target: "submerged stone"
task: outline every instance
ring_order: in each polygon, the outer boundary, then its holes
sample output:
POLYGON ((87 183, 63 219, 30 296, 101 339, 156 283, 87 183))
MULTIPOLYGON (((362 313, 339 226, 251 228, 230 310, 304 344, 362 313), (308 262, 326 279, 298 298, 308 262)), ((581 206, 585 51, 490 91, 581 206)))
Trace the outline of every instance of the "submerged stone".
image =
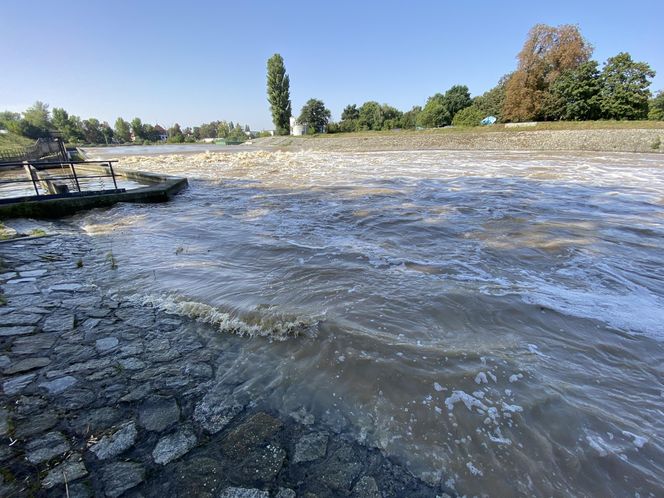
POLYGON ((134 462, 116 462, 106 465, 102 470, 102 479, 106 496, 111 498, 115 498, 121 495, 126 491, 140 484, 145 478, 145 470, 141 464, 134 462))
POLYGON ((219 498, 269 498, 269 492, 257 489, 245 488, 234 487, 230 487, 223 490, 219 496, 219 498))
POLYGON ((188 452, 196 445, 197 439, 193 431, 189 426, 175 433, 164 437, 157 443, 152 453, 155 463, 164 465, 184 455, 188 452))
POLYGON ((145 400, 139 408, 139 424, 148 430, 160 432, 179 420, 180 414, 180 410, 175 399, 162 397, 155 397, 145 400))
POLYGON ((295 452, 293 460, 296 463, 307 462, 316 460, 324 456, 327 450, 328 436, 322 433, 313 433, 302 436, 295 445, 295 452))
POLYGON ((369 476, 364 476, 357 480, 352 492, 354 498, 381 498, 382 496, 379 490, 376 482, 374 478, 369 476))
POLYGON ((195 407, 193 419, 204 429, 210 434, 214 434, 220 431, 229 424, 233 418, 243 411, 246 404, 241 402, 232 396, 217 392, 211 391, 195 407))

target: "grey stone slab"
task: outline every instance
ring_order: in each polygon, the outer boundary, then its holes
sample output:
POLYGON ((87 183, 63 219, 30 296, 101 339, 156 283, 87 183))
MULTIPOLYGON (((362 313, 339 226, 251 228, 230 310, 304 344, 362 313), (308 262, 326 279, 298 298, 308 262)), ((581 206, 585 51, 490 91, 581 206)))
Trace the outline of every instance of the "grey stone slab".
POLYGON ((134 357, 129 357, 131 358, 126 358, 120 359, 118 363, 123 369, 130 370, 140 370, 144 369, 147 365, 144 361, 134 357))
POLYGON ((246 405, 245 401, 222 392, 210 391, 204 397, 195 407, 193 420, 211 435, 219 432, 230 423, 233 418, 243 411, 246 405))
POLYGON ((296 498, 296 493, 294 490, 287 488, 280 488, 275 496, 275 498, 296 498))
POLYGON ((59 484, 70 483, 87 475, 88 472, 79 454, 73 454, 65 461, 51 469, 42 481, 42 486, 47 489, 49 489, 59 484))
POLYGON ((3 408, 0 408, 0 436, 2 436, 6 435, 9 431, 9 414, 7 410, 3 408))
POLYGON ((270 492, 254 488, 227 487, 223 490, 219 496, 219 498, 269 498, 269 493, 270 492))
POLYGON ((4 375, 8 375, 25 372, 39 368, 43 368, 51 363, 51 359, 44 357, 36 357, 34 358, 27 358, 13 363, 8 367, 3 370, 4 375))
POLYGON ((25 278, 17 278, 9 280, 6 283, 9 285, 19 284, 35 282, 37 278, 31 277, 27 277, 25 278))
POLYGON ((70 444, 61 432, 51 432, 38 439, 30 441, 26 444, 26 460, 33 464, 37 464, 48 461, 55 457, 63 454, 70 449, 70 444))
POLYGON ((112 351, 118 347, 119 341, 117 337, 107 337, 96 340, 95 345, 97 352, 101 354, 106 353, 112 351))
POLYGON ((269 482, 275 478, 283 466, 286 456, 286 452, 281 448, 274 444, 269 444, 265 447, 258 447, 253 449, 239 464, 236 471, 242 480, 269 482))
POLYGON ((46 275, 49 271, 45 269, 34 269, 36 270, 32 270, 20 271, 20 275, 22 278, 25 277, 40 277, 46 275))
POLYGON ((0 337, 18 336, 23 335, 27 335, 35 333, 37 327, 31 326, 0 326, 0 337))
POLYGON ((12 395, 17 394, 24 390, 36 377, 36 374, 32 373, 29 374, 18 376, 8 380, 3 383, 3 392, 7 395, 12 395))
POLYGON ((60 408, 66 411, 80 410, 88 406, 96 400, 97 400, 97 394, 94 390, 79 388, 71 388, 55 396, 54 403, 60 408))
POLYGON ((35 354, 43 353, 43 350, 50 350, 53 346, 59 334, 51 333, 41 333, 39 334, 16 337, 13 342, 11 352, 18 355, 35 354))
POLYGON ((69 426, 72 431, 82 436, 86 436, 90 434, 97 434, 108 429, 117 423, 120 419, 122 414, 118 409, 106 406, 101 408, 87 410, 81 413, 69 422, 69 426))
POLYGON ((126 491, 140 484, 145 478, 145 470, 141 464, 134 462, 116 462, 106 465, 102 470, 102 479, 104 487, 104 491, 106 496, 111 498, 115 498, 121 495, 126 491))
POLYGON ((65 376, 54 380, 45 382, 39 384, 39 387, 46 389, 50 394, 57 394, 61 393, 75 385, 78 381, 75 377, 71 376, 65 376))
POLYGON ((54 412, 48 411, 43 412, 41 411, 20 421, 16 421, 15 433, 16 437, 23 439, 41 434, 56 426, 58 422, 58 417, 54 412))
MULTIPOLYGON (((10 294, 12 299, 9 299, 10 304, 14 305, 14 296, 21 296, 36 295, 41 294, 40 289, 35 285, 31 283, 20 283, 12 286, 10 294)), ((36 299, 41 299, 41 296, 38 298, 36 299)), ((18 300, 15 301, 18 302, 18 300)))
POLYGON ((134 422, 130 421, 116 428, 114 432, 101 438, 99 442, 89 449, 96 455, 98 459, 103 460, 116 457, 134 445, 137 437, 137 430, 134 422))
POLYGON ((49 290, 53 292, 72 292, 77 291, 83 288, 83 284, 77 283, 61 283, 50 286, 49 290))
POLYGON ((54 314, 46 319, 41 329, 45 332, 65 332, 73 329, 75 325, 75 316, 70 313, 61 313, 57 314, 54 314))
POLYGON ((33 313, 12 313, 4 316, 0 322, 3 327, 9 326, 22 325, 36 325, 42 319, 42 315, 33 313))
POLYGON ((12 271, 13 272, 9 272, 1 273, 0 276, 0 280, 1 280, 5 281, 13 278, 17 276, 17 273, 12 271))
POLYGON ((181 457, 190 451, 196 445, 197 439, 193 431, 190 427, 186 427, 173 434, 167 435, 159 440, 152 453, 155 463, 165 465, 181 457))
POLYGON ((124 402, 129 402, 138 401, 143 399, 152 394, 153 390, 150 384, 144 384, 134 389, 124 396, 119 399, 119 401, 124 402))
POLYGON ((321 433, 310 433, 302 436, 297 442, 295 446, 294 461, 295 463, 308 462, 313 461, 325 456, 328 442, 328 435, 321 433))
POLYGON ((4 369, 5 368, 11 364, 11 361, 9 357, 5 355, 0 355, 0 368, 4 369))
POLYGON ((357 480, 352 492, 354 498, 382 498, 380 491, 374 478, 370 476, 364 476, 357 480))
POLYGON ((180 416, 180 410, 174 398, 156 397, 152 397, 145 400, 139 408, 139 424, 147 430, 160 432, 178 421, 180 416))

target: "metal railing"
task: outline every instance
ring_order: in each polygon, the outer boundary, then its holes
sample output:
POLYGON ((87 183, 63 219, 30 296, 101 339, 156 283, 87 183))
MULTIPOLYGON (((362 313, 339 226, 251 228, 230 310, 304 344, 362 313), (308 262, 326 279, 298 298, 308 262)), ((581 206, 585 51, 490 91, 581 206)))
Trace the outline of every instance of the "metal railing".
MULTIPOLYGON (((118 189, 116 174, 113 168, 113 163, 118 162, 113 160, 95 161, 62 161, 42 162, 24 161, 20 162, 4 163, 0 164, 0 171, 19 168, 24 168, 27 179, 16 178, 0 179, 0 186, 15 184, 32 184, 36 194, 30 198, 58 197, 88 195, 100 193, 109 193, 124 192, 126 189, 118 189), (100 179, 101 190, 84 190, 81 185, 81 181, 90 179, 100 179), (80 173, 86 166, 93 166, 99 168, 106 168, 108 172, 104 174, 96 174, 80 173), (111 178, 113 183, 113 189, 106 189, 102 178, 111 178), (47 174, 54 170, 60 170, 55 175, 47 174), (48 193, 40 193, 40 186, 48 193), (79 172, 75 171, 78 165, 79 172)), ((24 196, 13 197, 0 199, 0 202, 8 202, 24 196)))

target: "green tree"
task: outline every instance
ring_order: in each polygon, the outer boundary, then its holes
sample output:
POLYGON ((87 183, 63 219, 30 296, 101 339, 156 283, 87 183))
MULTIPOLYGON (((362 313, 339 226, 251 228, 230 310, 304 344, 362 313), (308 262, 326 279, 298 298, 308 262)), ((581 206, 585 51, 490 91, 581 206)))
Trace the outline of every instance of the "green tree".
POLYGON ((323 133, 331 117, 331 113, 329 109, 326 108, 324 102, 318 99, 313 98, 308 100, 302 108, 298 120, 300 124, 306 124, 316 132, 323 133))
POLYGON ((474 98, 473 103, 484 115, 484 117, 493 116, 500 120, 502 117, 502 111, 505 99, 507 81, 511 78, 511 74, 512 73, 502 76, 497 85, 483 94, 474 98))
POLYGON ((134 136, 134 140, 139 140, 141 141, 146 139, 145 127, 142 123, 141 118, 135 117, 131 122, 131 130, 134 136))
POLYGON ((406 112, 402 114, 401 120, 401 127, 407 129, 413 129, 417 127, 418 116, 422 111, 421 106, 414 106, 411 110, 406 112))
POLYGON ((84 140, 88 143, 95 144, 104 143, 105 139, 101 129, 100 121, 94 118, 90 118, 82 121, 83 128, 83 132, 84 140))
POLYGON ((461 110, 471 105, 472 101, 467 85, 454 85, 444 93, 445 104, 449 113, 453 117, 461 110))
POLYGON ((17 113, 9 111, 0 112, 0 129, 9 129, 11 123, 16 123, 20 121, 21 117, 20 113, 17 113))
POLYGON ((648 117, 648 102, 650 95, 649 87, 652 79, 656 74, 646 62, 634 62, 629 53, 623 52, 606 60, 601 76, 602 86, 600 94, 600 104, 603 115, 609 119, 627 120, 644 119, 648 117))
POLYGON ((601 117, 600 101, 601 81, 597 61, 590 60, 571 70, 564 73, 552 84, 543 112, 548 119, 567 120, 595 120, 601 117))
POLYGON ((502 118, 508 121, 524 121, 543 118, 543 110, 552 84, 562 73, 575 68, 584 62, 588 61, 592 52, 592 48, 581 35, 577 26, 567 25, 553 27, 538 23, 530 31, 527 39, 518 57, 518 67, 507 83, 502 118))
POLYGON ((42 129, 48 131, 50 127, 50 113, 48 104, 46 104, 40 101, 37 101, 23 113, 23 117, 28 123, 36 128, 42 129))
POLYGON ((108 124, 110 123, 103 121, 99 127, 99 129, 103 137, 104 141, 107 145, 113 141, 114 133, 113 128, 108 124))
POLYGON ((455 115, 451 123, 455 126, 469 127, 476 126, 480 125, 481 120, 486 117, 482 111, 478 107, 473 104, 473 105, 464 108, 455 114, 455 115))
POLYGON ((267 91, 273 122, 275 126, 277 135, 288 135, 290 131, 291 103, 289 89, 289 77, 285 70, 284 61, 280 54, 275 54, 267 61, 267 91))
POLYGON ((649 110, 648 119, 653 120, 657 120, 664 121, 664 90, 660 90, 654 98, 650 100, 649 105, 649 110))
POLYGON ((359 109, 359 113, 357 123, 357 130, 378 130, 382 129, 383 122, 383 118, 381 105, 374 101, 370 101, 364 103, 359 109))
POLYGON ((52 117, 51 122, 53 127, 62 134, 63 139, 68 143, 76 143, 82 141, 84 137, 79 117, 73 116, 69 116, 66 110, 62 108, 54 108, 52 112, 52 117))
POLYGON ((450 124, 452 117, 448 109, 444 94, 438 93, 430 97, 429 97, 422 111, 418 116, 418 125, 429 128, 446 126, 450 124))
POLYGON ((180 126, 177 122, 172 127, 168 129, 168 137, 167 141, 170 143, 183 143, 185 138, 180 126))
POLYGON ((345 132, 352 132, 357 130, 358 124, 359 115, 359 111, 356 105, 352 104, 353 105, 347 105, 342 112, 341 116, 341 120, 338 125, 338 131, 345 132))
POLYGON ((115 140, 120 143, 127 143, 131 141, 131 124, 120 117, 118 117, 115 122, 114 127, 114 132, 115 140))

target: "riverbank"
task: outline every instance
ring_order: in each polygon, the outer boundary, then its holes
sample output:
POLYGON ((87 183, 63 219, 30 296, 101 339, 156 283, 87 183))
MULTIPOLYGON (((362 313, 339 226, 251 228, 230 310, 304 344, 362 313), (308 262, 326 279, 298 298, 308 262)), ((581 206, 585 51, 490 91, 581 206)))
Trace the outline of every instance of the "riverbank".
POLYGON ((509 151, 583 151, 606 152, 634 152, 649 153, 664 152, 664 123, 660 127, 646 128, 617 128, 612 126, 593 128, 572 127, 559 129, 540 124, 532 128, 482 128, 460 129, 455 128, 415 131, 372 132, 294 137, 295 136, 259 138, 253 141, 253 145, 258 148, 277 148, 287 150, 307 150, 355 152, 402 150, 486 150, 509 151))
POLYGON ((83 234, 72 232, 43 237, 0 243, 0 280, 3 298, 0 304, 0 365, 3 375, 0 409, 0 496, 203 496, 233 498, 304 497, 430 497, 444 494, 442 488, 426 485, 377 451, 346 438, 301 409, 286 417, 276 414, 258 400, 237 395, 234 387, 243 381, 233 374, 233 340, 243 340, 180 316, 169 315, 105 292, 97 283, 94 275, 118 264, 112 251, 104 254, 83 234))

